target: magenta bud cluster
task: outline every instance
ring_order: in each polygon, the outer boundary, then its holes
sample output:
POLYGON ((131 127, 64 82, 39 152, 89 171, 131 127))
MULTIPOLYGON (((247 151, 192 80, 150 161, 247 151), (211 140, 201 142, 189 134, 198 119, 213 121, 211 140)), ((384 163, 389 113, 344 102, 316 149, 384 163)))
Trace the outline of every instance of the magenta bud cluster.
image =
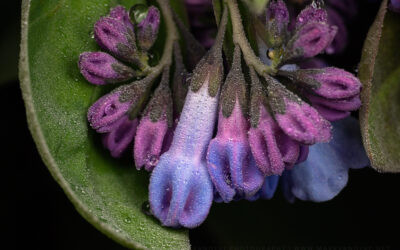
MULTIPOLYGON (((348 132, 357 136, 355 122, 347 117, 361 106, 360 96, 361 84, 358 78, 343 69, 328 66, 325 62, 313 57, 330 50, 341 51, 341 44, 333 44, 336 35, 342 24, 338 20, 330 19, 329 11, 314 4, 308 6, 298 14, 291 26, 288 8, 283 0, 270 0, 265 13, 266 23, 255 29, 260 52, 265 54, 260 61, 242 65, 250 57, 237 40, 232 49, 224 43, 225 31, 228 23, 228 7, 221 14, 218 33, 214 44, 198 63, 190 75, 186 69, 178 41, 167 41, 171 46, 170 55, 161 59, 159 65, 150 67, 148 61, 157 38, 162 15, 156 7, 151 6, 133 22, 127 10, 121 6, 114 7, 109 15, 96 22, 94 36, 99 46, 107 52, 85 52, 80 55, 78 64, 82 74, 90 83, 97 85, 121 82, 119 86, 96 101, 89 109, 87 117, 90 126, 102 135, 103 146, 117 159, 129 151, 137 170, 143 169, 150 172, 149 197, 151 212, 164 226, 193 228, 199 226, 206 218, 214 201, 226 203, 239 200, 272 199, 280 182, 285 196, 292 202, 295 198, 320 202, 331 199, 346 185, 348 169, 368 164, 362 146, 347 137, 348 132), (359 161, 347 162, 348 155, 354 155, 359 161), (342 142, 352 148, 345 150, 341 146, 342 142), (340 163, 331 162, 326 156, 340 163)), ((201 6, 211 1, 192 1, 186 3, 193 6, 201 6)))
POLYGON ((85 52, 80 55, 78 66, 83 76, 91 83, 99 85, 122 82, 138 77, 139 72, 135 68, 143 70, 148 67, 148 60, 151 55, 149 51, 156 41, 160 24, 160 14, 158 9, 154 6, 150 6, 146 17, 138 25, 133 24, 129 16, 129 12, 122 6, 117 6, 111 10, 108 16, 100 18, 94 25, 94 38, 97 43, 105 52, 85 52))

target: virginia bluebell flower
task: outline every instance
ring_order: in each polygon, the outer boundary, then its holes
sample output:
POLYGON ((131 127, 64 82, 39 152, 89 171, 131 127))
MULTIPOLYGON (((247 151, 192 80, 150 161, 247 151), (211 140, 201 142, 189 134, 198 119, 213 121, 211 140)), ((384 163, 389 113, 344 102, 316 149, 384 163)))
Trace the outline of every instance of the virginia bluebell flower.
MULTIPOLYGON (((194 59, 204 54, 202 48, 192 55, 193 48, 200 48, 177 17, 172 14, 167 1, 159 0, 160 12, 154 6, 135 9, 129 13, 121 5, 111 10, 109 16, 101 18, 95 25, 95 38, 101 47, 109 52, 85 52, 80 55, 79 65, 81 72, 89 82, 98 85, 127 81, 136 78, 133 82, 121 85, 97 101, 89 108, 88 119, 90 126, 103 135, 103 143, 113 157, 120 157, 132 145, 136 168, 152 171, 149 186, 149 201, 152 214, 166 227, 198 227, 206 218, 213 202, 228 202, 241 199, 252 201, 272 198, 280 180, 285 195, 291 202, 295 198, 320 202, 332 199, 346 185, 348 168, 365 167, 369 163, 359 139, 357 122, 349 114, 360 107, 361 82, 353 75, 339 68, 329 67, 314 57, 330 49, 338 51, 342 48, 333 44, 340 21, 330 20, 327 11, 314 3, 302 10, 291 25, 289 10, 282 0, 270 0, 264 15, 254 18, 254 31, 259 54, 258 58, 247 39, 236 0, 224 1, 216 42, 200 61, 194 59), (157 38, 162 13, 168 30, 163 55, 158 65, 152 67, 148 61, 157 38), (184 61, 178 39, 181 35, 186 41, 188 60, 184 61), (231 23, 232 40, 225 39, 225 31, 231 23), (187 70, 187 65, 195 61, 196 65, 191 75, 187 70), (181 28, 181 34, 176 31, 175 24, 181 28), (224 80, 225 67, 228 74, 224 80)), ((186 1, 189 6, 208 5, 210 1, 186 1)))
POLYGON ((216 120, 220 87, 223 77, 222 46, 228 14, 225 12, 217 40, 218 41, 199 63, 195 69, 179 122, 175 131, 171 146, 167 152, 162 155, 158 164, 151 175, 149 190, 149 198, 151 210, 164 226, 177 227, 182 226, 190 228, 196 227, 203 222, 207 215, 211 206, 213 198, 213 186, 207 171, 206 153, 208 145, 212 137, 216 120))
POLYGON ((219 112, 218 127, 218 131, 216 136, 209 144, 207 156, 208 171, 218 194, 224 202, 229 202, 237 195, 243 197, 251 197, 258 191, 263 183, 264 177, 258 168, 252 155, 247 133, 250 125, 246 116, 247 112, 247 104, 248 94, 246 88, 246 83, 241 66, 241 53, 239 47, 235 47, 234 56, 234 61, 223 87, 219 112))

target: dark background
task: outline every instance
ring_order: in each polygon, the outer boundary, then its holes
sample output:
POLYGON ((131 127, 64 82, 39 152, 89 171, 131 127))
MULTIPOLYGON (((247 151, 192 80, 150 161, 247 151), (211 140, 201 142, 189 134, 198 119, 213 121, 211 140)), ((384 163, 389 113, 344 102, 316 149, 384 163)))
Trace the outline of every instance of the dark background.
MULTIPOLYGON (((190 232, 191 242, 194 247, 216 246, 231 246, 252 248, 261 246, 288 247, 298 246, 367 247, 386 249, 400 249, 400 195, 400 175, 378 173, 371 169, 365 169, 350 172, 349 184, 336 199, 330 202, 319 204, 298 201, 294 204, 288 204, 283 198, 279 189, 273 201, 243 202, 227 204, 215 204, 206 222, 200 227, 190 232), (216 231, 217 223, 220 229, 224 227, 224 231, 216 231)), ((1 204, 2 246, 11 243, 5 249, 124 249, 102 234, 89 224, 78 214, 61 189, 53 179, 41 160, 27 127, 24 106, 16 76, 19 35, 19 17, 20 5, 19 1, 8 1, 3 4, 0 26, 0 96, 1 118, 0 127, 2 164, 1 165, 2 189, 1 204)), ((349 71, 356 68, 363 39, 377 9, 377 5, 365 4, 360 11, 363 21, 355 21, 350 24, 351 32, 351 42, 345 55, 329 58, 334 63, 343 63, 349 71)))

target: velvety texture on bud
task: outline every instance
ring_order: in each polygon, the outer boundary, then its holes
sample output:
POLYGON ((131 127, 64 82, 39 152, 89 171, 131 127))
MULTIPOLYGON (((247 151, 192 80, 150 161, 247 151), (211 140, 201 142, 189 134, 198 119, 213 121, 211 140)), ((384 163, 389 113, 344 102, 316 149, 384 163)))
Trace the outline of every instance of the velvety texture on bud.
POLYGON ((335 10, 331 8, 327 8, 328 16, 328 22, 330 25, 338 27, 338 31, 335 37, 331 43, 326 49, 326 53, 328 54, 332 54, 339 53, 343 52, 347 45, 348 39, 348 30, 346 25, 341 15, 338 14, 335 10))
POLYGON ((133 103, 129 101, 125 102, 121 102, 120 99, 121 91, 115 91, 117 92, 112 92, 102 97, 98 100, 89 108, 88 113, 88 120, 90 124, 93 129, 100 133, 106 133, 111 131, 114 127, 114 123, 119 120, 122 116, 126 114, 132 104, 133 103))
POLYGON ((133 69, 123 64, 110 55, 106 53, 102 52, 85 52, 80 55, 78 64, 80 71, 85 78, 91 83, 98 85, 103 85, 103 84, 119 82, 128 80, 134 77, 135 73, 133 69))
POLYGON ((295 141, 285 134, 265 108, 264 106, 260 106, 260 118, 259 123, 256 127, 249 129, 249 141, 253 155, 260 170, 267 176, 274 175, 281 175, 285 168, 289 169, 294 166, 299 156, 300 151, 300 147, 299 143, 295 141))
POLYGON ((132 29, 121 21, 110 17, 105 17, 97 21, 94 28, 94 35, 95 39, 99 45, 104 49, 109 51, 115 56, 123 60, 131 62, 135 62, 137 55, 137 50, 135 42, 135 35, 132 29))
POLYGON ((313 22, 305 25, 300 28, 289 42, 288 47, 285 58, 287 60, 294 58, 308 58, 313 57, 319 54, 327 48, 331 43, 335 36, 337 32, 337 27, 329 25, 325 23, 319 23, 313 22))
POLYGON ((286 172, 282 179, 285 195, 288 198, 293 201, 295 197, 302 200, 310 200, 316 202, 328 201, 337 195, 346 185, 348 178, 348 170, 351 168, 360 168, 368 166, 369 162, 364 149, 362 145, 359 125, 356 119, 350 117, 333 123, 333 138, 329 143, 313 145, 310 149, 309 155, 307 160, 297 166, 292 170, 286 172))
POLYGON ((270 1, 266 12, 266 25, 268 36, 269 41, 271 46, 277 46, 281 44, 284 40, 286 36, 289 20, 289 12, 287 8, 285 3, 281 0, 275 1, 270 1))
POLYGON ((249 143, 247 137, 247 131, 249 127, 249 123, 244 116, 237 100, 231 115, 227 119, 220 111, 218 125, 218 131, 216 136, 210 143, 207 155, 208 171, 215 187, 224 202, 229 202, 237 195, 248 197, 253 196, 260 188, 264 180, 264 175, 259 171, 252 155, 249 143))
POLYGON ((360 95, 356 95, 352 97, 341 99, 329 99, 311 94, 308 94, 307 97, 310 102, 311 102, 313 107, 326 119, 330 121, 334 121, 342 119, 350 115, 352 111, 358 110, 361 105, 360 95))
POLYGON ((361 90, 361 84, 358 78, 352 74, 344 70, 338 68, 332 67, 320 69, 305 69, 294 71, 296 72, 283 73, 283 75, 286 75, 290 78, 301 83, 308 88, 318 95, 330 99, 340 99, 352 97, 359 94, 361 90))
POLYGON ((127 114, 123 116, 113 124, 113 129, 108 133, 103 135, 102 141, 104 146, 108 149, 113 157, 117 158, 121 157, 126 150, 132 142, 135 136, 136 130, 138 123, 138 119, 130 120, 127 114))
POLYGON ((147 51, 152 47, 157 38, 159 28, 160 24, 160 14, 159 10, 155 7, 154 6, 150 6, 147 13, 146 18, 143 19, 137 26, 137 39, 138 45, 142 50, 147 51))
POLYGON ((171 128, 168 127, 168 122, 166 118, 163 118, 155 122, 153 122, 149 116, 141 118, 140 124, 137 130, 134 149, 134 153, 135 165, 137 169, 141 169, 144 166, 147 171, 152 171, 157 164, 159 160, 161 154, 168 149, 167 141, 168 133, 172 133, 171 128))
POLYGON ((110 12, 109 17, 113 18, 122 22, 123 23, 133 31, 134 29, 133 24, 130 19, 129 14, 129 13, 124 7, 119 5, 119 6, 114 7, 110 12))
POLYGON ((267 78, 268 86, 268 93, 269 103, 277 122, 283 131, 290 137, 295 140, 304 144, 312 144, 320 142, 328 142, 331 138, 331 124, 326 120, 313 108, 288 90, 280 83, 270 77, 267 78))
POLYGON ((167 140, 168 134, 172 132, 172 99, 171 92, 169 88, 169 69, 165 69, 162 76, 160 84, 154 93, 144 112, 144 114, 137 131, 134 150, 134 156, 136 168, 139 169, 144 166, 147 171, 152 171, 155 166, 157 165, 160 155, 169 148, 170 141, 167 140))
POLYGON ((326 23, 328 20, 328 16, 326 10, 316 7, 311 4, 302 10, 299 14, 296 19, 296 29, 300 29, 303 26, 307 24, 316 22, 319 23, 326 23))

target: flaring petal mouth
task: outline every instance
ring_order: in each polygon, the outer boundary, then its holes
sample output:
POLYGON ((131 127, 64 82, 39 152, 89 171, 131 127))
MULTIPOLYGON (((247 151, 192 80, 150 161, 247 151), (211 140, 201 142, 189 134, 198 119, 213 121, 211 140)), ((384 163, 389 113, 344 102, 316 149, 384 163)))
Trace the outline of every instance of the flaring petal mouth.
POLYGON ((207 216, 213 200, 213 187, 205 167, 202 163, 195 164, 189 159, 182 159, 182 157, 177 158, 167 152, 161 158, 159 163, 152 173, 149 189, 151 211, 161 221, 164 226, 193 228, 198 226, 204 221, 207 216))

